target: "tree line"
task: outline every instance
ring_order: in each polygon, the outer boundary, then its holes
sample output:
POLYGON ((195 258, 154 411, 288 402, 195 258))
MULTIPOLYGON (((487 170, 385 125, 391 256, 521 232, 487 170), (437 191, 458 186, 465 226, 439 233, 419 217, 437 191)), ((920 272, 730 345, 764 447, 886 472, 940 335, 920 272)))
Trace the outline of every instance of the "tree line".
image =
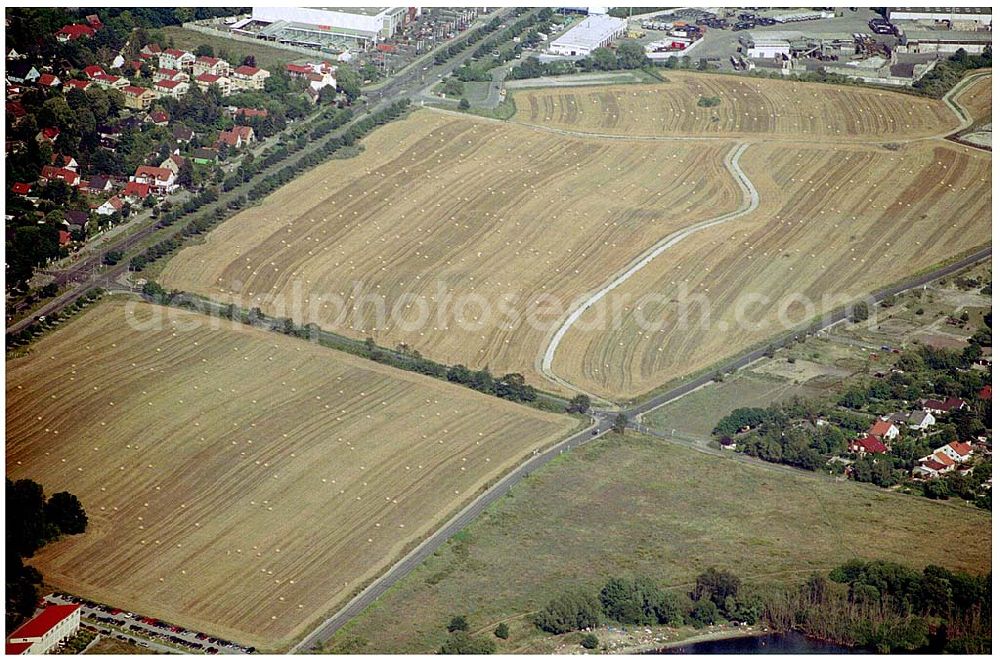
POLYGON ((65 535, 83 534, 89 521, 82 505, 76 496, 68 492, 59 492, 46 499, 42 486, 36 482, 26 479, 12 481, 8 478, 5 483, 6 514, 6 626, 8 633, 33 614, 39 599, 39 588, 43 581, 42 574, 32 566, 24 564, 24 559, 31 557, 45 545, 65 535))

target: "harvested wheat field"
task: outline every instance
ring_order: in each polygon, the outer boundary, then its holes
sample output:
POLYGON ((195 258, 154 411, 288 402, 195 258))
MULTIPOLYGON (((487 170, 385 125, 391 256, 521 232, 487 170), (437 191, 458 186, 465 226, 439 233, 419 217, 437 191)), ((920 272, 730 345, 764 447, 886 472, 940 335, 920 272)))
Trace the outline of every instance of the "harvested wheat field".
POLYGON ((978 78, 961 91, 954 99, 968 111, 975 127, 976 126, 991 119, 992 113, 992 75, 987 75, 978 78))
POLYGON ((754 213, 692 235, 664 253, 613 293, 628 304, 620 327, 598 332, 572 327, 555 353, 554 373, 590 392, 613 398, 634 397, 670 380, 700 370, 819 314, 991 240, 991 155, 938 140, 909 144, 897 151, 856 146, 831 151, 812 144, 757 144, 750 146, 739 162, 760 193, 761 205, 754 213), (682 320, 683 301, 688 301, 688 322, 682 320))
POLYGON ((208 328, 209 318, 178 310, 121 301, 104 303, 38 342, 30 356, 7 361, 7 476, 39 480, 49 494, 66 489, 78 495, 91 518, 87 533, 48 546, 33 560, 51 584, 83 596, 267 649, 283 649, 472 497, 532 451, 565 435, 573 421, 321 348, 304 341, 245 327, 208 328), (159 329, 138 329, 156 316, 170 314, 159 329))
POLYGON ((532 370, 549 332, 574 300, 599 285, 648 246, 677 229, 738 206, 741 194, 723 164, 733 142, 652 142, 572 138, 496 122, 418 111, 407 119, 384 126, 364 141, 366 151, 351 160, 334 160, 319 166, 214 230, 203 244, 185 248, 169 262, 160 278, 163 285, 305 321, 355 337, 373 336, 384 347, 403 342, 436 360, 479 368, 488 365, 494 373, 520 371, 535 385, 551 386, 532 370), (378 302, 385 303, 381 322, 378 302))
POLYGON ((955 114, 941 101, 898 93, 853 87, 718 75, 670 72, 667 83, 623 86, 533 89, 513 93, 517 111, 513 121, 587 133, 636 136, 696 136, 794 138, 841 141, 899 140, 944 134, 959 124, 955 114), (719 98, 719 106, 698 107, 701 98, 719 98))

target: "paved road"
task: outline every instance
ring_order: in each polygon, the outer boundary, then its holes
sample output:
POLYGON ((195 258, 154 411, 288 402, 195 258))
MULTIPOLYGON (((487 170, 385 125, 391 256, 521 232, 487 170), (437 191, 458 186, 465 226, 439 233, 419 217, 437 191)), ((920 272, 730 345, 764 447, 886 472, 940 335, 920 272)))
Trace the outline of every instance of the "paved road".
POLYGON ((564 452, 575 448, 606 433, 611 427, 611 417, 599 413, 588 428, 573 435, 544 452, 533 456, 491 487, 379 578, 334 615, 322 624, 291 649, 291 653, 310 651, 328 640, 351 619, 363 611, 397 582, 408 574, 458 532, 471 522, 524 478, 564 452))
MULTIPOLYGON (((350 602, 291 649, 292 653, 309 651, 323 644, 354 617, 358 615, 474 519, 528 474, 537 470, 563 452, 579 446, 606 433, 612 426, 614 413, 610 411, 595 411, 593 426, 574 435, 545 452, 533 457, 484 493, 354 598, 350 602)), ((668 391, 656 395, 624 411, 629 420, 629 427, 669 440, 669 435, 642 425, 641 416, 712 381, 714 372, 696 377, 668 391)), ((874 293, 870 300, 880 302, 886 298, 955 273, 992 256, 992 247, 987 247, 945 266, 874 293)), ((804 333, 813 333, 846 319, 848 311, 844 309, 830 314, 826 318, 792 332, 776 340, 775 344, 786 342, 804 333)), ((730 360, 719 369, 727 372, 743 367, 763 357, 768 348, 764 347, 743 354, 730 360)), ((702 445, 684 443, 694 449, 707 454, 720 455, 724 452, 702 445)), ((776 466, 775 470, 801 473, 792 467, 776 466)))

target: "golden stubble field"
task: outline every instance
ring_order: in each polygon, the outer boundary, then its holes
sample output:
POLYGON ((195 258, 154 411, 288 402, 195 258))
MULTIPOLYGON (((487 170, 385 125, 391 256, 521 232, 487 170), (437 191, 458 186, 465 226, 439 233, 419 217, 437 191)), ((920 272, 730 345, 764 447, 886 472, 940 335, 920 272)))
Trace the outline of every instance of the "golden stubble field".
POLYGON ((701 369, 836 306, 823 295, 844 295, 852 299, 991 241, 991 157, 973 149, 935 141, 909 144, 897 151, 857 146, 831 150, 811 144, 752 145, 741 159, 741 166, 760 192, 762 204, 753 214, 690 236, 624 284, 617 293, 631 303, 621 327, 600 333, 571 329, 556 355, 553 371, 579 386, 607 397, 625 398, 644 393, 673 378, 701 369))
POLYGON ((703 136, 858 141, 906 139, 947 134, 959 121, 942 101, 865 88, 682 72, 668 72, 666 83, 596 87, 528 89, 514 93, 516 122, 586 133, 635 136, 703 136), (698 100, 717 97, 721 103, 713 107, 698 107, 698 100))
POLYGON ((975 126, 990 119, 992 115, 992 75, 979 77, 958 94, 955 100, 968 110, 975 126))
POLYGON ((534 369, 548 334, 576 298, 595 288, 662 236, 738 205, 738 188, 722 163, 733 142, 652 142, 569 138, 518 126, 422 111, 407 119, 385 126, 364 141, 366 149, 358 158, 325 163, 214 230, 203 244, 186 248, 170 261, 161 276, 161 284, 303 320, 355 337, 373 336, 384 347, 403 342, 435 360, 478 368, 489 366, 495 374, 520 371, 534 384, 552 388, 534 369), (380 324, 373 297, 385 301, 386 319, 380 324))
POLYGON ((38 480, 49 494, 66 489, 79 496, 90 517, 89 531, 48 546, 32 560, 51 585, 97 600, 267 649, 283 649, 475 495, 485 483, 505 473, 534 450, 564 436, 576 422, 345 355, 303 341, 245 327, 205 328, 206 317, 174 309, 160 331, 132 327, 168 309, 120 302, 105 302, 38 342, 30 356, 8 360, 6 391, 6 475, 38 480))

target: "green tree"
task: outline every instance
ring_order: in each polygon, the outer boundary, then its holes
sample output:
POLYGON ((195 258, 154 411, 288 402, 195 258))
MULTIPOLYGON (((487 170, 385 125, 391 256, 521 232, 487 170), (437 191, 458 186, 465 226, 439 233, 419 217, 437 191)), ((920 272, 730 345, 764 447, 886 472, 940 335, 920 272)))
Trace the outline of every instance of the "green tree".
POLYGON ((581 413, 585 414, 589 411, 591 404, 590 398, 585 394, 578 394, 571 399, 566 410, 570 413, 581 413))
POLYGON ((62 534, 80 534, 86 531, 88 519, 83 507, 77 496, 65 491, 54 494, 49 498, 45 505, 44 514, 47 522, 57 527, 62 534))
POLYGON ((628 419, 625 413, 622 412, 617 414, 614 420, 612 429, 616 433, 620 434, 624 434, 626 430, 628 422, 628 419))
POLYGON ((626 69, 632 69, 641 68, 647 66, 650 62, 645 53, 644 47, 639 41, 633 40, 625 40, 619 44, 617 51, 617 61, 619 68, 626 69))
POLYGON ((853 321, 858 322, 866 320, 869 318, 869 307, 868 302, 862 301, 855 304, 852 310, 852 317, 853 321))
POLYGON ((459 102, 458 106, 460 110, 469 110, 471 106, 470 105, 469 101, 465 98, 463 97, 459 102))
POLYGON ((597 648, 599 644, 599 640, 597 636, 592 633, 587 633, 581 640, 581 646, 587 649, 593 650, 597 648))
POLYGON ((494 631, 494 635, 498 638, 505 640, 508 639, 510 634, 508 625, 505 623, 501 623, 497 625, 494 631))
POLYGON ((617 58, 612 50, 608 48, 600 47, 591 52, 589 59, 593 68, 600 70, 615 70, 618 66, 618 62, 617 58))
POLYGON ((345 95, 350 103, 355 100, 361 95, 361 82, 360 78, 356 72, 346 67, 344 67, 337 72, 337 81, 338 87, 345 95))
POLYGON ((493 654, 496 649, 496 645, 493 640, 485 638, 474 638, 464 631, 458 631, 449 636, 448 640, 440 647, 439 654, 493 654))
POLYGON ((715 603, 706 598, 696 601, 689 614, 688 618, 691 624, 696 628, 702 628, 716 623, 720 617, 719 611, 715 603))
POLYGON ((592 595, 582 591, 574 591, 565 593, 553 599, 535 615, 534 622, 537 627, 544 631, 555 634, 559 634, 598 626, 601 615, 601 603, 592 595))
POLYGON ((463 615, 456 615, 448 622, 447 629, 450 633, 458 631, 467 631, 469 627, 467 620, 463 615))

